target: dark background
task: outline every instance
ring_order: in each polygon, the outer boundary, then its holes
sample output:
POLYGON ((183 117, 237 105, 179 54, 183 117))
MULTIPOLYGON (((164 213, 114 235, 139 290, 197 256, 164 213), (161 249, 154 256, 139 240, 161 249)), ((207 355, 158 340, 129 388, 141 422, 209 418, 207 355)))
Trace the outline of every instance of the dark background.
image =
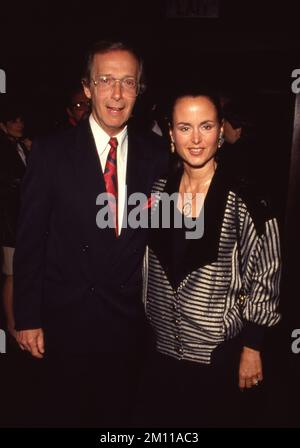
MULTIPOLYGON (((272 194, 282 233, 284 256, 284 226, 293 130, 295 94, 291 92, 291 73, 296 68, 300 68, 300 41, 299 30, 300 6, 291 1, 220 1, 219 17, 203 19, 175 19, 167 17, 166 1, 77 1, 57 2, 46 0, 38 2, 12 2, 0 5, 0 68, 5 70, 7 78, 7 95, 0 95, 0 102, 9 97, 15 97, 27 106, 27 133, 33 137, 50 131, 55 119, 62 111, 66 93, 72 85, 81 79, 83 55, 91 43, 101 38, 124 39, 132 43, 144 56, 146 69, 148 89, 137 105, 142 111, 142 104, 152 100, 164 104, 180 83, 197 81, 201 85, 208 84, 219 91, 233 93, 248 106, 256 120, 259 145, 253 149, 253 158, 265 174, 265 182, 272 194)), ((292 328, 300 328, 299 297, 298 289, 293 291, 285 284, 283 290, 284 330, 270 342, 272 356, 278 361, 270 360, 269 369, 273 369, 273 381, 267 413, 273 408, 269 421, 271 426, 300 425, 297 411, 299 390, 297 375, 300 370, 290 352, 290 333, 292 328), (297 389, 286 390, 291 383, 297 389), (293 397, 287 403, 284 396, 293 397), (290 360, 287 355, 292 356, 292 366, 290 360)))

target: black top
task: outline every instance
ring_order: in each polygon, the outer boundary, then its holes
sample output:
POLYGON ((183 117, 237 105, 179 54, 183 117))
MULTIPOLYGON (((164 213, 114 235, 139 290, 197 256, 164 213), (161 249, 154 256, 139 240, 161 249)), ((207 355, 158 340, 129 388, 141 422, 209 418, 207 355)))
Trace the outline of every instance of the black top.
POLYGON ((183 214, 179 210, 177 206, 173 207, 174 214, 173 212, 171 220, 172 244, 172 259, 171 270, 170 274, 172 278, 174 286, 177 287, 185 276, 182 261, 185 257, 187 253, 189 245, 189 241, 186 237, 186 233, 190 231, 197 223, 201 219, 201 215, 197 218, 188 217, 183 214), (176 219, 181 223, 181 227, 174 227, 174 221, 177 222, 176 219))

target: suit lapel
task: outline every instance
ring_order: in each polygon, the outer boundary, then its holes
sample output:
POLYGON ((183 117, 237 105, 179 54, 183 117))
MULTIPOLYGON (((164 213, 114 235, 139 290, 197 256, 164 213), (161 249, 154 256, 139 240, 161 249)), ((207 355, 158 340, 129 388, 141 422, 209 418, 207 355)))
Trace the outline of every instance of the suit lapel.
POLYGON ((149 193, 147 190, 148 185, 146 176, 148 169, 146 171, 148 158, 143 150, 142 144, 142 140, 129 131, 128 136, 128 152, 127 169, 126 176, 127 192, 128 196, 136 192, 140 192, 145 194, 149 193))
MULTIPOLYGON (((17 176, 22 176, 25 172, 26 166, 18 151, 18 146, 19 142, 15 141, 15 142, 8 141, 9 145, 8 147, 9 149, 8 155, 9 165, 14 168, 13 169, 17 176)), ((26 153, 22 145, 22 148, 24 152, 25 157, 26 159, 26 153)))
MULTIPOLYGON (((72 159, 75 176, 76 190, 78 197, 79 203, 82 209, 82 220, 84 224, 85 232, 86 236, 95 240, 103 230, 98 228, 96 224, 96 216, 100 209, 99 205, 95 204, 98 196, 106 191, 102 169, 92 132, 88 119, 79 126, 75 142, 75 148, 73 148, 72 159)), ((114 229, 105 229, 106 233, 106 238, 115 238, 114 229)))
POLYGON ((88 120, 86 120, 79 126, 75 142, 75 148, 73 160, 74 160, 74 167, 83 192, 92 192, 97 195, 105 190, 105 186, 103 176, 101 165, 92 132, 88 120))
POLYGON ((127 203, 125 207, 124 216, 127 212, 127 227, 122 229, 120 237, 125 239, 131 235, 132 231, 136 231, 135 229, 131 229, 128 222, 128 216, 135 206, 136 205, 128 205, 128 198, 135 193, 142 193, 148 197, 150 193, 151 186, 148 181, 149 171, 149 164, 150 160, 143 149, 143 139, 135 134, 131 132, 129 127, 128 136, 128 150, 126 176, 127 198, 127 203))

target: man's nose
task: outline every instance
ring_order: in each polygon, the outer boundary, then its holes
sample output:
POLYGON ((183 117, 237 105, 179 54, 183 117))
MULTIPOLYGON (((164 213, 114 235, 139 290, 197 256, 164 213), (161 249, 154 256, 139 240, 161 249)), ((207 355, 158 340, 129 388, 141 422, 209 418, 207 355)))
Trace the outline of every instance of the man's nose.
POLYGON ((112 94, 112 98, 116 100, 119 100, 122 96, 122 85, 120 80, 115 80, 113 87, 112 94))

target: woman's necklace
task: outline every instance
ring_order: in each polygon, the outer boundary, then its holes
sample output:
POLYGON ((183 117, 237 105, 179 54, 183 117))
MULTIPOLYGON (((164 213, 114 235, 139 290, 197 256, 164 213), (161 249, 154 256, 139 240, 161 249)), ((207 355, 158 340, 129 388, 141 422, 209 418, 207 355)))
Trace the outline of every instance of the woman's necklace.
MULTIPOLYGON (((197 191, 193 192, 185 191, 182 195, 182 212, 186 217, 191 216, 193 209, 193 202, 196 197, 197 193, 201 194, 200 193, 198 188, 197 191), (188 197, 185 201, 185 195, 188 195, 188 197)), ((212 176, 206 181, 201 185, 201 190, 207 187, 211 182, 216 169, 216 164, 214 164, 214 171, 212 176)), ((183 185, 185 190, 187 190, 186 185, 183 185)))
MULTIPOLYGON (((197 193, 202 194, 204 194, 197 191, 193 192, 187 192, 183 193, 182 208, 182 212, 186 217, 191 216, 192 212, 193 204, 193 202, 196 197, 197 193), (188 196, 187 199, 186 198, 185 200, 186 196, 188 196)), ((203 186, 201 187, 205 187, 211 183, 212 177, 201 185, 203 186)))
POLYGON ((190 201, 183 202, 182 209, 182 214, 183 214, 188 217, 191 215, 192 211, 192 202, 195 196, 196 196, 196 192, 195 194, 190 201))

